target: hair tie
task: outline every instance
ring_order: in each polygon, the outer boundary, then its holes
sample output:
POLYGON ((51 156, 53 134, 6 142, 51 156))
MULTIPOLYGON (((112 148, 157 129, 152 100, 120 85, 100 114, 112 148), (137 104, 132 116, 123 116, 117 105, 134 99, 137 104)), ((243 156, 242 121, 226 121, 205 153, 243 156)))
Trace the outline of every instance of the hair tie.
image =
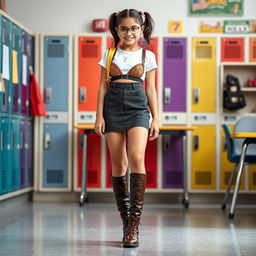
POLYGON ((120 14, 120 11, 119 11, 114 14, 117 16, 120 14))
POLYGON ((139 12, 141 16, 145 16, 144 12, 142 11, 139 12))

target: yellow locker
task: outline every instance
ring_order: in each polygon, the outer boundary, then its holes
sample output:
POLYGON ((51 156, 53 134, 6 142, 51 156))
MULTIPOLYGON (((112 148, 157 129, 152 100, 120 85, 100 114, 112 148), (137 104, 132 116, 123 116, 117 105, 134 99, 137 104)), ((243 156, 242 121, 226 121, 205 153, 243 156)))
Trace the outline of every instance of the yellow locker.
POLYGON ((207 112, 211 113, 216 111, 216 68, 216 38, 193 38, 192 43, 192 112, 207 112))
POLYGON ((197 125, 197 129, 192 132, 192 189, 215 189, 216 185, 216 175, 215 171, 216 161, 215 144, 216 146, 215 137, 215 125, 197 125))
MULTIPOLYGON (((235 163, 231 163, 227 158, 227 151, 225 147, 225 135, 222 127, 221 130, 221 189, 226 189, 228 184, 229 178, 232 170, 235 165, 235 163)), ((240 189, 244 189, 245 183, 245 172, 243 172, 240 188, 240 189)), ((234 129, 234 125, 229 125, 231 132, 232 133, 234 129)), ((234 178, 233 184, 235 184, 235 180, 237 180, 234 178)), ((234 189, 234 185, 230 188, 234 189)))
POLYGON ((248 166, 249 170, 249 190, 255 190, 256 188, 256 165, 250 165, 248 166))

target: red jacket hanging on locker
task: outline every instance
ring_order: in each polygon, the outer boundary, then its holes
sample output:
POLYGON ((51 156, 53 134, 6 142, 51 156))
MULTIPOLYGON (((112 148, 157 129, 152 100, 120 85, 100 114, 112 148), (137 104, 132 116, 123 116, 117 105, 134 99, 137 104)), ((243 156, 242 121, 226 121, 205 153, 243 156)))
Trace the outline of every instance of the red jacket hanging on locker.
POLYGON ((30 77, 30 85, 29 92, 30 110, 30 115, 33 116, 46 116, 46 113, 44 104, 39 87, 34 74, 31 74, 30 77))

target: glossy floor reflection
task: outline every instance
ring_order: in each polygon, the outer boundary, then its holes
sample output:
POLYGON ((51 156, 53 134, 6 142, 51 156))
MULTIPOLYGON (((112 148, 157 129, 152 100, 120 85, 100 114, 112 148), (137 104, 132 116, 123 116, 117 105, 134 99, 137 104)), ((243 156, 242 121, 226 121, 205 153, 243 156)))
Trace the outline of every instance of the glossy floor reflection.
POLYGON ((15 209, 0 209, 1 214, 0 223, 0 255, 8 255, 12 256, 19 255, 25 256, 29 255, 48 256, 54 255, 59 256, 72 255, 99 255, 110 256, 115 255, 130 256, 141 255, 146 256, 169 255, 181 256, 186 255, 201 256, 211 256, 215 255, 222 256, 252 256, 256 255, 256 207, 238 207, 234 221, 227 220, 227 211, 223 212, 218 206, 192 205, 187 211, 180 205, 145 205, 140 234, 140 247, 135 249, 122 248, 121 241, 121 221, 114 204, 88 204, 81 208, 76 204, 29 203, 15 209))

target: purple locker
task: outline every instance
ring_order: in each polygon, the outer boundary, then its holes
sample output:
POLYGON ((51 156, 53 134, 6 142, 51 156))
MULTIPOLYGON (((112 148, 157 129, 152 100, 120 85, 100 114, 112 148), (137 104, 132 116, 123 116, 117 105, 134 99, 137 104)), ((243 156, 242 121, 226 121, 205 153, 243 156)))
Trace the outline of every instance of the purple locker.
POLYGON ((163 188, 182 188, 183 186, 183 141, 182 136, 178 134, 174 134, 170 135, 166 134, 162 136, 163 140, 163 188))
MULTIPOLYGON (((26 105, 27 99, 27 90, 28 86, 23 83, 23 78, 22 76, 21 83, 21 113, 24 115, 26 115, 27 109, 26 105)), ((22 58, 24 62, 24 64, 27 60, 27 46, 26 48, 28 41, 27 43, 28 39, 27 36, 28 36, 26 32, 24 31, 22 31, 22 58)), ((22 65, 22 69, 24 68, 22 65)), ((27 82, 27 77, 26 80, 27 82)), ((23 74, 22 75, 23 77, 23 74)))
POLYGON ((21 164, 21 169, 20 184, 20 188, 24 188, 26 185, 26 167, 27 163, 26 150, 25 143, 26 145, 25 139, 26 125, 25 120, 22 119, 20 123, 20 133, 21 131, 20 138, 20 144, 21 164))
POLYGON ((26 141, 27 145, 28 163, 27 162, 28 166, 27 183, 28 188, 29 187, 33 185, 33 135, 32 124, 32 120, 27 120, 26 123, 27 128, 26 133, 26 141))
POLYGON ((186 50, 187 40, 184 38, 164 38, 164 61, 163 86, 164 84, 163 93, 163 112, 186 112, 186 66, 187 62, 186 55, 186 50))

